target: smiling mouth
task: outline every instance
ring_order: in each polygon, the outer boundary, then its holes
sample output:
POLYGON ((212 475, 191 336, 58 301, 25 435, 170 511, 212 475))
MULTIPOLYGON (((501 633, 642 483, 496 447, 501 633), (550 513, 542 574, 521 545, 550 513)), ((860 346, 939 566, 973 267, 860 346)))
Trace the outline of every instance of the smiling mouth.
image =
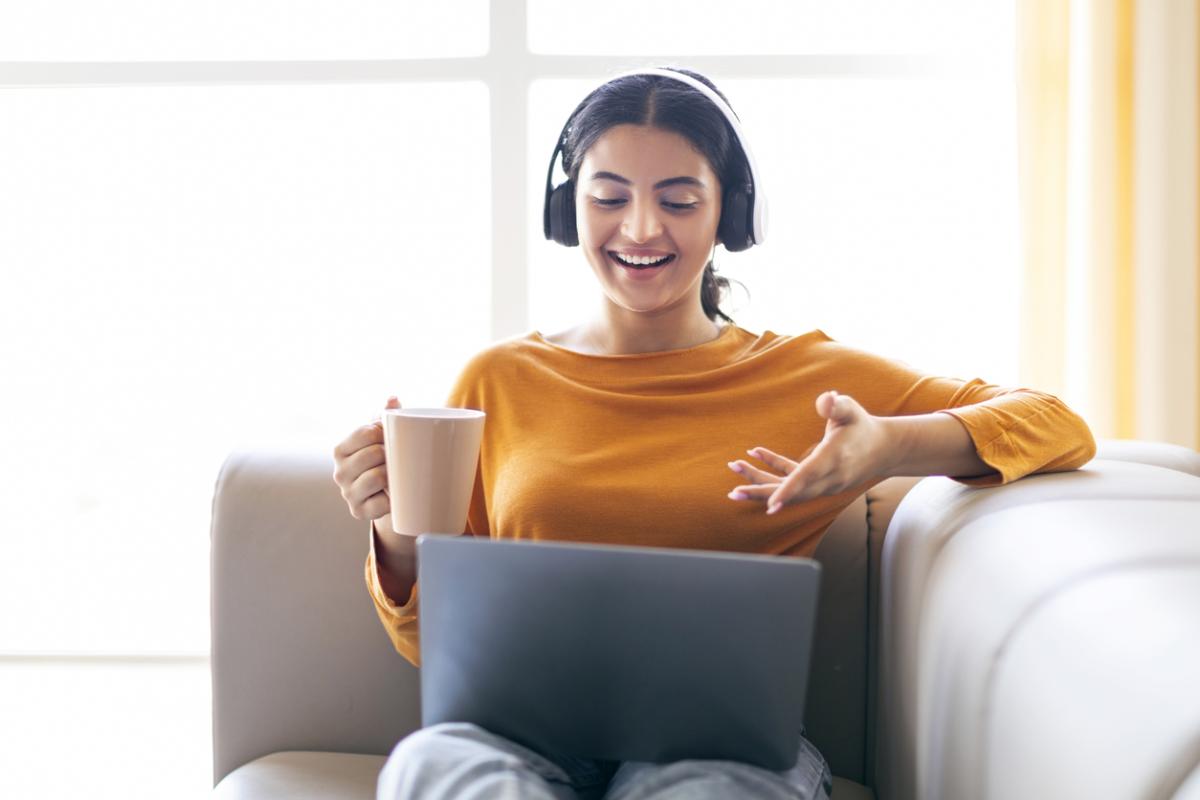
POLYGON ((659 263, 642 265, 626 263, 619 259, 613 251, 606 251, 606 254, 610 261, 617 265, 627 269, 639 271, 659 269, 672 263, 676 258, 675 254, 671 254, 663 261, 659 263))

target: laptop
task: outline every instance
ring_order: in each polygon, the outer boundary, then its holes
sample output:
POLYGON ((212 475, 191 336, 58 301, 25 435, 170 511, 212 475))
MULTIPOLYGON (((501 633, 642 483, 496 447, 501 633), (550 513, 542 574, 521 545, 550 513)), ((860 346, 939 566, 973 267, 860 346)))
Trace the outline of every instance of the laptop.
POLYGON ((450 721, 468 721, 543 753, 659 763, 689 758, 738 760, 778 771, 796 764, 802 727, 821 566, 808 558, 676 549, 424 534, 417 539, 421 652, 420 684, 423 726, 450 721))

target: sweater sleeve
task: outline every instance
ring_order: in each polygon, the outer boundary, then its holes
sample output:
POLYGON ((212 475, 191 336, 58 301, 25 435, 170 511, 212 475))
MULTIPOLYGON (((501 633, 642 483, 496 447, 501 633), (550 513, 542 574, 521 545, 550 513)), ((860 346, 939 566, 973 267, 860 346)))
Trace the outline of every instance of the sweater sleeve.
POLYGON ((365 566, 365 580, 377 614, 396 650, 413 665, 419 667, 418 592, 418 584, 414 582, 410 595, 402 604, 387 595, 383 589, 378 570, 381 569, 376 560, 375 553, 375 533, 369 521, 368 528, 370 547, 365 566))
POLYGON ((969 486, 984 487, 1006 484, 1028 475, 1077 469, 1091 460, 1096 454, 1096 443, 1087 423, 1058 398, 1040 391, 1024 388, 1004 390, 989 386, 997 392, 987 399, 939 410, 958 419, 968 431, 980 459, 994 468, 997 472, 975 477, 956 477, 952 479, 969 486))
MULTIPOLYGON (((419 582, 414 582, 409 598, 391 598, 383 590, 379 574, 380 566, 375 557, 375 535, 372 524, 368 523, 370 548, 365 565, 365 581, 377 614, 397 652, 415 666, 420 667, 419 626, 419 582)), ((465 534, 488 536, 490 528, 486 506, 481 457, 476 469, 475 481, 469 508, 465 534)), ((476 358, 470 362, 460 375, 447 400, 446 407, 461 408, 482 408, 473 392, 482 359, 476 358)))
POLYGON ((857 398, 870 413, 891 416, 941 412, 955 417, 967 429, 979 457, 996 471, 973 477, 949 477, 965 485, 979 487, 1004 485, 1027 475, 1076 469, 1090 461, 1096 453, 1096 443, 1087 423, 1056 396, 1030 388, 1005 388, 976 378, 965 380, 925 374, 900 361, 894 361, 837 343, 848 368, 867 379, 862 383, 865 402, 857 398))
MULTIPOLYGON (((386 594, 382 587, 379 574, 380 567, 375 556, 375 533, 369 522, 368 527, 370 547, 365 566, 365 581, 377 614, 396 650, 415 666, 420 667, 419 632, 419 582, 414 582, 410 596, 401 603, 386 594)), ((476 470, 475 484, 470 504, 465 534, 487 536, 489 531, 484 497, 481 468, 480 464, 476 470)))

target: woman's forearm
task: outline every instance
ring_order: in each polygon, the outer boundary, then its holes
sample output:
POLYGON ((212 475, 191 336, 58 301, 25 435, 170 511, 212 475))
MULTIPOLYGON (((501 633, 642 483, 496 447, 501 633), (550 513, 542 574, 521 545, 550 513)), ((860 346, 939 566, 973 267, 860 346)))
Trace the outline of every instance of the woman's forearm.
POLYGON ((397 534, 386 528, 381 532, 379 524, 373 523, 374 552, 379 576, 380 585, 389 598, 401 605, 407 603, 417 578, 415 537, 397 534))
POLYGON ((997 471, 978 456, 975 446, 964 424, 952 415, 935 412, 929 414, 881 418, 892 441, 889 451, 894 455, 885 468, 884 477, 941 475, 953 477, 971 477, 993 473, 997 471))

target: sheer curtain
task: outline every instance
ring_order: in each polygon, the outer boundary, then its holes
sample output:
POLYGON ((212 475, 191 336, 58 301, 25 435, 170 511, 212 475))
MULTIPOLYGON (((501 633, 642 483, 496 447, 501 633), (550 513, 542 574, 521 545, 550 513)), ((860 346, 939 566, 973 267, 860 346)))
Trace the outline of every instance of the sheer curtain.
POLYGON ((1200 17, 1197 0, 1023 0, 1018 5, 1019 124, 1024 290, 1022 301, 1022 381, 1061 395, 1087 418, 1098 437, 1153 439, 1200 449, 1200 157, 1200 17))

